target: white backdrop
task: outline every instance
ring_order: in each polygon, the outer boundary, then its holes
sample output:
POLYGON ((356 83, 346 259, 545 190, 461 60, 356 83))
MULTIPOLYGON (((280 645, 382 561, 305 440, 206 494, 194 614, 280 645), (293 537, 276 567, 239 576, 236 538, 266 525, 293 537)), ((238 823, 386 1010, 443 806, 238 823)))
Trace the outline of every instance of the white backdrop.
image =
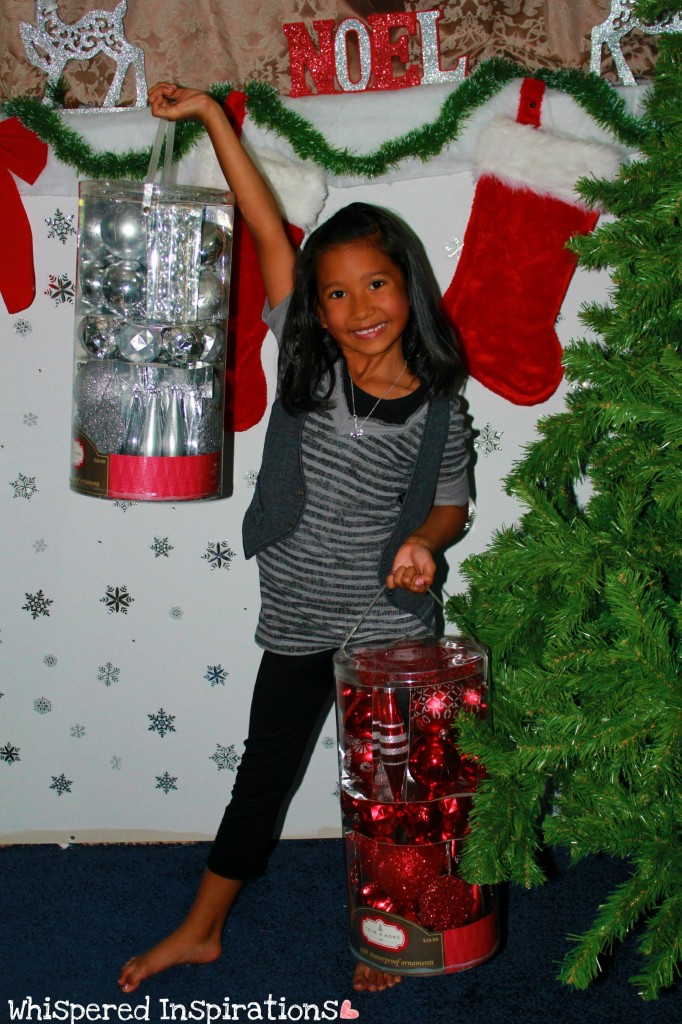
MULTIPOLYGON (((73 174, 68 169, 23 192, 34 232, 37 296, 31 308, 13 317, 0 309, 3 378, 0 411, 0 490, 2 566, 0 597, 0 793, 2 842, 130 841, 144 839, 204 839, 212 837, 231 788, 246 729, 250 693, 259 652, 253 640, 258 604, 257 566, 243 558, 240 524, 259 465, 265 422, 235 437, 229 496, 215 502, 123 504, 76 494, 69 490, 70 429, 76 239, 71 230, 77 207, 73 174), (124 587, 131 600, 110 611, 104 598, 109 588, 124 587), (216 565, 210 556, 220 542, 230 550, 216 565)), ((471 529, 446 556, 450 567, 447 590, 459 590, 458 560, 485 547, 494 529, 512 522, 518 510, 500 483, 535 432, 537 417, 562 408, 565 384, 544 406, 525 408, 513 405, 470 380, 464 393, 477 431, 475 477, 477 515, 471 529)), ((437 175, 430 168, 430 177, 330 188, 322 216, 355 199, 367 200, 397 210, 421 236, 443 290, 452 279, 475 188, 468 169, 437 175)), ((335 723, 331 715, 322 730, 307 777, 289 809, 283 834, 288 837, 339 835, 335 723)), ((557 327, 562 343, 583 331, 576 314, 582 301, 606 296, 606 276, 578 271, 570 287, 557 327)), ((271 391, 274 377, 275 344, 270 336, 262 353, 271 391)))

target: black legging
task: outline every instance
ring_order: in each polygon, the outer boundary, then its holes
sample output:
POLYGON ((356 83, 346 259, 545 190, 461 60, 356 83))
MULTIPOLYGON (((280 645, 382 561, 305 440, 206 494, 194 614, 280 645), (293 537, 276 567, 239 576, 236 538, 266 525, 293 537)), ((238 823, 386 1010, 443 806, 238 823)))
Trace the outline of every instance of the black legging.
POLYGON ((245 752, 239 765, 230 803, 226 809, 207 862, 212 872, 227 878, 246 880, 263 874, 281 813, 286 807, 316 724, 334 691, 333 649, 310 655, 292 656, 264 651, 254 689, 245 752))

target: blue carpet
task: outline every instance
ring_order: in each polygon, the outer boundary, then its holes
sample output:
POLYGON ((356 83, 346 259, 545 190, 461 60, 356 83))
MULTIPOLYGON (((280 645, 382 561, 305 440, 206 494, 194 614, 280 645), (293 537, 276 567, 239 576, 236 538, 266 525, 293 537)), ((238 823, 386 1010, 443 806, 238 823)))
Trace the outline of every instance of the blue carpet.
MULTIPOLYGON (((191 902, 206 857, 207 845, 99 846, 21 846, 1 849, 0 1021, 12 1020, 11 1007, 28 1006, 28 996, 44 1010, 63 999, 62 1018, 68 1021, 90 1002, 90 1019, 124 1020, 125 1011, 103 1009, 105 1004, 129 1003, 138 1020, 207 1020, 206 1004, 221 1006, 221 1020, 314 1020, 317 1005, 321 1019, 336 1020, 343 1001, 349 998, 360 1024, 659 1024, 682 1021, 682 993, 679 988, 645 1004, 627 978, 638 969, 638 954, 632 938, 618 948, 597 982, 583 993, 566 988, 555 981, 558 965, 569 946, 566 936, 586 929, 607 892, 628 875, 625 865, 597 857, 569 870, 558 862, 550 883, 529 893, 515 888, 504 894, 504 943, 495 958, 465 973, 423 978, 407 978, 393 990, 382 994, 353 993, 350 983, 353 962, 347 942, 345 875, 341 840, 281 842, 274 852, 267 876, 246 888, 235 906, 225 934, 225 953, 216 964, 176 968, 148 981, 136 994, 122 997, 115 982, 120 964, 173 929, 191 902)), ((41 1020, 34 1006, 30 1019, 41 1020)))

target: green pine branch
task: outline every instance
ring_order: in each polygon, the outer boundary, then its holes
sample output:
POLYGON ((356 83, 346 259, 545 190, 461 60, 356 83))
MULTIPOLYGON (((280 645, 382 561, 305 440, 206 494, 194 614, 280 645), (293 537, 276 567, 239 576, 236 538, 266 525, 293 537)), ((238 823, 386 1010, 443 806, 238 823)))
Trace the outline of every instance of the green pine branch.
POLYGON ((584 181, 582 195, 612 214, 593 232, 570 243, 584 269, 608 269, 611 279, 608 303, 585 303, 580 316, 591 336, 573 341, 563 355, 569 388, 564 411, 539 420, 538 435, 506 478, 505 488, 522 506, 518 524, 497 532, 484 553, 468 558, 461 567, 467 590, 448 601, 448 618, 491 649, 493 686, 492 724, 466 716, 457 725, 460 748, 486 765, 487 775, 476 796, 462 867, 466 879, 489 883, 508 879, 529 886, 544 880, 538 857, 544 846, 567 848, 573 863, 588 855, 606 855, 629 862, 631 881, 615 889, 565 961, 561 980, 583 988, 596 976, 600 959, 637 928, 642 968, 632 980, 649 1000, 678 977, 682 936, 682 643, 682 218, 682 36, 662 36, 654 86, 643 121, 640 158, 622 168, 615 182, 584 181))

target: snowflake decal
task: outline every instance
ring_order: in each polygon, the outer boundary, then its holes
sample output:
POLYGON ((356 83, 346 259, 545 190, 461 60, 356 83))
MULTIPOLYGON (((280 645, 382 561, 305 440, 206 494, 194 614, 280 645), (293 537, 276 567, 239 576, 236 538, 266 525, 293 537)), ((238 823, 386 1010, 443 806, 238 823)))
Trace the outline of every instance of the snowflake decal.
POLYGON ((156 731, 162 739, 167 733, 176 731, 174 724, 176 716, 167 714, 161 707, 156 714, 147 714, 150 721, 147 731, 156 731))
POLYGON ((52 704, 50 700, 44 697, 34 700, 33 707, 36 712, 42 715, 49 713, 52 709, 52 704))
POLYGON ((116 667, 109 661, 104 666, 100 666, 98 672, 97 680, 104 682, 105 686, 109 687, 114 683, 118 682, 120 673, 120 669, 116 667))
POLYGON ((57 662, 56 656, 52 654, 47 654, 43 659, 45 665, 50 668, 56 666, 57 662))
POLYGON ((68 303, 73 303, 74 299, 74 284, 66 274, 56 276, 54 275, 49 275, 49 284, 44 294, 50 297, 54 302, 56 306, 68 303))
POLYGON ((85 726, 78 724, 71 727, 70 732, 71 737, 75 738, 80 739, 85 735, 86 731, 85 726))
POLYGON ((31 412, 26 412, 23 417, 23 423, 28 427, 32 427, 37 425, 38 421, 37 415, 31 412))
POLYGON ((0 760, 11 765, 21 760, 20 756, 20 748, 15 746, 8 742, 7 742, 4 747, 0 747, 0 760))
POLYGON ((73 783, 73 780, 68 780, 63 773, 59 777, 52 776, 52 781, 50 788, 56 791, 58 796, 60 796, 64 793, 71 793, 71 787, 73 783))
POLYGON ((126 512, 130 508, 137 504, 136 502, 124 500, 117 500, 113 502, 113 506, 121 509, 121 511, 126 512))
POLYGON ((47 542, 43 539, 37 539, 32 546, 36 554, 44 553, 47 548, 47 542))
POLYGON ((49 606, 53 604, 53 600, 46 597, 43 593, 42 588, 34 594, 26 593, 26 604, 22 606, 22 610, 27 610, 35 621, 40 615, 50 617, 49 606))
POLYGON ((172 790, 177 790, 177 777, 170 776, 168 772, 166 772, 161 776, 156 776, 156 786, 155 788, 163 790, 166 795, 172 790))
POLYGON ((251 470, 246 473, 243 478, 244 482, 247 487, 255 487, 258 477, 258 472, 251 470))
POLYGON ((464 244, 457 236, 453 236, 445 246, 445 252, 448 259, 455 259, 460 255, 464 244))
POLYGON ((335 740, 330 736, 325 736, 322 741, 322 746, 326 749, 330 749, 334 748, 335 744, 335 740))
POLYGON ((104 603, 107 609, 110 614, 114 613, 127 614, 129 608, 134 599, 129 593, 126 586, 118 587, 108 586, 105 596, 100 599, 100 603, 104 603))
POLYGON ((481 451, 486 456, 495 451, 501 450, 501 445, 498 443, 502 437, 502 433, 493 429, 489 422, 482 430, 474 442, 474 447, 481 451))
POLYGON ((338 799, 340 798, 340 785, 338 782, 334 790, 331 794, 333 798, 338 799))
POLYGON ((32 333, 32 325, 26 318, 19 318, 14 322, 13 327, 14 333, 21 337, 25 337, 32 333))
POLYGON ((231 549, 226 541, 220 542, 209 542, 206 553, 202 555, 202 559, 207 560, 211 570, 225 568, 229 570, 232 559, 236 556, 236 553, 231 549))
POLYGON ((212 666, 208 665, 204 678, 209 681, 212 687, 218 685, 225 685, 226 679, 228 674, 219 663, 218 665, 212 666))
POLYGON ((157 558, 161 556, 168 557, 170 551, 173 550, 173 546, 168 542, 168 537, 160 538, 154 536, 154 540, 150 547, 150 548, 155 554, 157 558))
POLYGON ((57 238, 61 243, 65 245, 69 236, 76 234, 76 230, 73 224, 74 218, 73 214, 64 215, 58 208, 53 217, 45 218, 45 222, 49 229, 47 238, 57 238))
POLYGON ((169 614, 172 619, 178 620, 182 618, 184 613, 182 608, 177 606, 173 606, 170 610, 169 614))
POLYGON ((211 755, 209 759, 215 762, 219 770, 226 770, 235 771, 238 764, 241 759, 235 752, 234 745, 228 747, 217 744, 215 753, 211 755))
POLYGON ((29 477, 20 473, 15 481, 10 482, 10 486, 14 487, 14 498, 18 497, 30 500, 33 495, 38 492, 38 488, 35 484, 35 477, 29 477))
POLYGON ((110 761, 111 766, 113 770, 120 770, 123 764, 121 757, 113 756, 110 761))

